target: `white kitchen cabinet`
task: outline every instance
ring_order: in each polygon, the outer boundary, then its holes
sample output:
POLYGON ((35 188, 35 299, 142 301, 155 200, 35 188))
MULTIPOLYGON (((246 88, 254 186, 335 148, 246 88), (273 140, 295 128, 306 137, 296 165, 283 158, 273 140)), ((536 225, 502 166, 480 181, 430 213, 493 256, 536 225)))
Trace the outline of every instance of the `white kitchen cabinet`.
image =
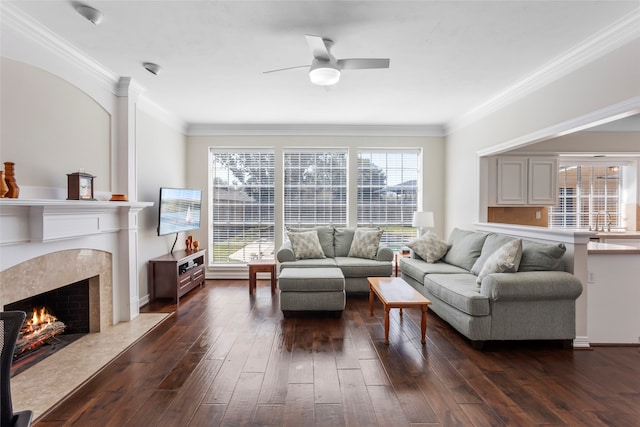
POLYGON ((553 205, 556 203, 558 190, 557 186, 558 168, 558 160, 554 157, 530 157, 528 160, 528 205, 553 205))
POLYGON ((490 161, 489 180, 489 205, 509 206, 545 206, 554 205, 557 200, 557 192, 558 158, 550 156, 538 156, 534 157, 516 156, 499 156, 490 161))
POLYGON ((497 157, 497 204, 504 205, 525 205, 527 202, 527 158, 521 157, 497 157))

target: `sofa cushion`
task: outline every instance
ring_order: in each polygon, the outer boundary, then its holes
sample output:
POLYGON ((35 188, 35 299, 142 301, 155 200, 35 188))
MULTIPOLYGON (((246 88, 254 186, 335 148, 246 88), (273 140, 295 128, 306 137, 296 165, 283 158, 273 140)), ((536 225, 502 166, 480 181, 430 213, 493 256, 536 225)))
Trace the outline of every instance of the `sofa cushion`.
POLYGON ((562 257, 566 251, 566 247, 563 243, 557 244, 545 244, 527 240, 523 240, 522 255, 518 271, 553 271, 558 269, 562 261, 562 257))
POLYGON ((384 230, 376 229, 378 230, 372 230, 360 228, 356 228, 348 255, 350 257, 370 259, 375 259, 380 244, 380 240, 384 230))
POLYGON ((489 233, 486 238, 483 245, 480 257, 476 261, 472 267, 470 271, 478 276, 487 259, 498 249, 505 244, 515 239, 514 237, 492 233, 489 233))
POLYGON ((463 230, 455 228, 451 233, 448 241, 452 245, 442 260, 448 263, 463 268, 469 272, 480 255, 484 242, 488 234, 485 233, 463 230))
POLYGON ((465 273, 461 274, 430 274, 425 277, 424 282, 425 287, 431 295, 461 311, 472 316, 485 316, 490 314, 490 307, 489 298, 479 293, 476 283, 476 276, 470 273, 465 273))
POLYGON ((477 285, 479 287, 484 277, 489 274, 495 273, 512 272, 516 272, 518 268, 522 254, 522 239, 513 239, 496 250, 485 262, 477 278, 477 285))
POLYGON ((337 268, 289 268, 280 273, 278 286, 281 292, 287 292, 291 291, 300 292, 344 291, 344 277, 341 271, 337 268))
POLYGON ((423 284, 425 274, 446 274, 467 273, 467 271, 459 267, 448 264, 443 262, 427 263, 422 260, 412 258, 404 257, 400 259, 400 267, 402 274, 406 275, 423 284))
POLYGON ((318 239, 319 241, 325 256, 333 258, 335 256, 334 243, 334 228, 331 226, 317 226, 310 228, 287 228, 287 232, 303 232, 312 230, 316 230, 318 233, 318 239))
POLYGON ((295 255, 297 259, 314 259, 325 258, 324 252, 320 243, 317 230, 308 230, 310 231, 296 232, 288 232, 287 234, 292 244, 295 255))
POLYGON ((386 277, 391 275, 393 267, 391 263, 386 261, 380 261, 351 257, 336 257, 335 260, 336 264, 342 271, 345 277, 355 277, 359 278, 364 277, 386 277))
POLYGON ((344 257, 348 256, 355 230, 354 228, 335 228, 334 233, 334 248, 336 257, 344 257))
POLYGON ((413 250, 416 254, 429 263, 434 263, 442 258, 450 248, 450 244, 441 240, 432 232, 428 231, 420 237, 409 242, 407 246, 413 250))
POLYGON ((292 267, 295 268, 305 268, 328 267, 336 267, 336 263, 334 258, 324 258, 320 259, 307 259, 299 260, 288 262, 284 262, 278 263, 279 270, 283 272, 283 269, 292 267))

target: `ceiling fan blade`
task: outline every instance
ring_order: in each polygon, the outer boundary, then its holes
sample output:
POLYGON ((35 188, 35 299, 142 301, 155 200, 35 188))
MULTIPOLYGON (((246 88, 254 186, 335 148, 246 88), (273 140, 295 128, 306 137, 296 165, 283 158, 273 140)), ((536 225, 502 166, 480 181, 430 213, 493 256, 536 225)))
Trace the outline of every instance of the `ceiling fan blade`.
POLYGON ((263 74, 276 72, 283 71, 292 69, 303 68, 307 68, 311 66, 309 65, 300 65, 302 66, 297 66, 289 67, 278 69, 266 71, 262 72, 265 73, 263 74))
POLYGON ((348 59, 343 59, 337 60, 338 66, 342 69, 370 69, 389 68, 390 63, 390 59, 386 58, 352 58, 348 59))
POLYGON ((309 47, 312 52, 314 58, 328 61, 332 59, 324 39, 322 37, 313 35, 305 35, 306 40, 309 47))

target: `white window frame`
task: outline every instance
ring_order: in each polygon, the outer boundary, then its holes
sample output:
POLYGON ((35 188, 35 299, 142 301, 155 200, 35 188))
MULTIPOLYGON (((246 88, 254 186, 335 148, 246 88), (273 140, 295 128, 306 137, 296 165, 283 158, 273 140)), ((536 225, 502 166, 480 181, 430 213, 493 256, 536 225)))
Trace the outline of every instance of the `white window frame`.
MULTIPOLYGON (((275 177, 276 151, 270 148, 262 148, 240 147, 229 148, 209 147, 209 183, 208 230, 210 242, 209 265, 234 265, 245 266, 247 261, 266 258, 271 259, 275 258, 275 208, 277 198, 275 191, 277 181, 275 177), (244 200, 243 197, 249 197, 241 189, 247 185, 239 181, 230 171, 226 171, 227 179, 236 178, 232 183, 228 181, 227 190, 229 197, 237 198, 237 202, 227 209, 240 209, 244 212, 246 208, 257 209, 258 216, 255 221, 247 222, 245 217, 238 217, 232 224, 229 220, 231 216, 222 221, 215 217, 217 211, 221 206, 217 201, 216 193, 219 189, 215 185, 216 176, 220 177, 214 162, 214 157, 218 154, 239 154, 255 154, 268 155, 272 156, 271 183, 255 185, 248 185, 261 192, 268 189, 273 192, 271 201, 266 203, 262 202, 254 203, 250 199, 244 200), (228 257, 226 263, 216 259, 216 228, 224 224, 235 227, 241 230, 238 234, 242 238, 253 238, 257 240, 249 245, 239 247, 235 258, 228 257), (267 215, 262 215, 263 209, 267 209, 267 215)), ((229 239, 227 244, 230 251, 232 245, 229 239)))

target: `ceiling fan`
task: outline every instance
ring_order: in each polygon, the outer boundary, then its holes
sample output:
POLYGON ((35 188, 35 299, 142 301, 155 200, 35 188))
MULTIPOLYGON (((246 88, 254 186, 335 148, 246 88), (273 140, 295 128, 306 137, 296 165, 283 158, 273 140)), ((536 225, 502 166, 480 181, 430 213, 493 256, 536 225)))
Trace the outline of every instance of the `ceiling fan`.
POLYGON ((390 59, 386 58, 361 58, 337 59, 329 52, 333 44, 333 40, 313 35, 305 35, 306 40, 314 58, 311 64, 266 71, 263 73, 272 73, 291 69, 309 67, 309 75, 311 82, 317 85, 326 86, 334 85, 338 82, 342 70, 363 69, 372 69, 389 68, 390 59))

